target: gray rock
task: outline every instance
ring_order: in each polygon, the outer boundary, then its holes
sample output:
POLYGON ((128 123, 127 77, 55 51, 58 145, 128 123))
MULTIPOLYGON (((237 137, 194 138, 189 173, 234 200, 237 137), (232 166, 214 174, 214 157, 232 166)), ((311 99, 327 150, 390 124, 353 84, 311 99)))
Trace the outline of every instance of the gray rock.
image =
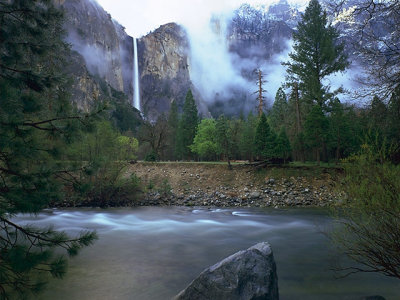
POLYGON ((204 300, 225 299, 236 300, 259 299, 272 300, 279 299, 277 274, 276 270, 276 266, 271 248, 268 243, 264 242, 256 245, 246 250, 240 251, 232 255, 202 272, 188 287, 177 295, 174 300, 204 300))
POLYGON ((255 199, 260 197, 260 193, 256 191, 255 191, 251 193, 250 196, 251 198, 255 199))

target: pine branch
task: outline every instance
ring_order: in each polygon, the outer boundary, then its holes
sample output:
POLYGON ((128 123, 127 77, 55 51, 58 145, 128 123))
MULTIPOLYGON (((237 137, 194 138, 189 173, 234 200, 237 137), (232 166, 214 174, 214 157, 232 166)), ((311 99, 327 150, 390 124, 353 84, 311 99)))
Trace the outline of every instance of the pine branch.
POLYGON ((82 245, 90 245, 97 237, 96 232, 88 232, 83 234, 78 238, 72 239, 64 238, 64 233, 59 233, 50 231, 40 234, 20 226, 16 224, 1 216, 0 217, 0 221, 7 226, 11 226, 17 231, 19 231, 29 238, 33 238, 37 240, 37 242, 32 242, 32 244, 42 245, 40 244, 44 242, 48 245, 57 246, 63 248, 69 252, 74 250, 77 246, 82 245), (50 238, 46 236, 52 234, 57 234, 56 237, 50 238))

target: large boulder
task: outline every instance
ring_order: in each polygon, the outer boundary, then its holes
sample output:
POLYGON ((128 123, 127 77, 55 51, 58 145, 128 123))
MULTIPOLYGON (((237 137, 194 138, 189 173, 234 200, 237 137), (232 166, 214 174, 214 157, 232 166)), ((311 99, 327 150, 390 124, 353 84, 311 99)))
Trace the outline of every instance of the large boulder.
POLYGON ((232 255, 202 272, 187 288, 179 293, 175 298, 177 300, 214 300, 218 299, 243 300, 259 300, 264 299, 272 300, 279 299, 277 274, 276 270, 276 266, 271 248, 268 243, 264 242, 255 245, 246 250, 240 251, 232 255))

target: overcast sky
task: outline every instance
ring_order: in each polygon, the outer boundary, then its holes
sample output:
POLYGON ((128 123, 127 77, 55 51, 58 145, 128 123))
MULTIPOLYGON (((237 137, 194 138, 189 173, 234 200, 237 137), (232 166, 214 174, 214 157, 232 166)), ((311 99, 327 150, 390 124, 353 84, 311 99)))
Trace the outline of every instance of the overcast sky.
MULTIPOLYGON (((126 28, 127 33, 135 37, 139 37, 148 33, 148 32, 157 28, 161 25, 171 22, 177 22, 183 25, 190 26, 195 26, 199 24, 204 24, 205 20, 209 18, 212 13, 226 13, 236 8, 242 3, 259 4, 263 4, 267 5, 271 3, 278 2, 278 0, 184 0, 96 0, 115 19, 126 28)), ((289 3, 305 3, 309 0, 288 0, 289 3)))

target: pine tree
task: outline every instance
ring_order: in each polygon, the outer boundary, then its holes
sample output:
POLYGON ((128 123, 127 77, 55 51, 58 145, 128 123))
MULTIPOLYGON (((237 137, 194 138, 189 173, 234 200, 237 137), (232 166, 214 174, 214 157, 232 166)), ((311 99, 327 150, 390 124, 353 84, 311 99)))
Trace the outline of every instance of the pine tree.
POLYGON ((254 143, 255 150, 255 154, 261 159, 265 159, 275 157, 276 139, 276 135, 271 131, 265 115, 263 112, 259 119, 256 130, 255 137, 255 145, 254 143))
POLYGON ((293 154, 293 158, 300 161, 305 162, 305 148, 303 128, 303 123, 305 113, 308 107, 304 101, 301 101, 299 93, 298 84, 294 83, 292 87, 292 92, 290 95, 288 103, 288 128, 287 126, 289 136, 292 146, 293 154))
POLYGON ((231 157, 235 159, 240 159, 241 155, 240 154, 240 143, 245 124, 242 114, 238 119, 233 119, 229 120, 229 128, 231 143, 231 157))
POLYGON ((317 163, 320 165, 320 155, 324 145, 326 141, 326 137, 328 129, 328 121, 322 110, 322 109, 319 105, 315 105, 307 116, 305 123, 305 135, 306 141, 309 146, 314 149, 316 156, 317 163))
POLYGON ((242 132, 240 138, 239 147, 242 157, 251 161, 254 159, 255 151, 255 134, 257 123, 257 118, 250 112, 248 115, 246 122, 244 123, 242 132))
POLYGON ((286 95, 282 87, 280 87, 277 92, 276 94, 274 103, 268 117, 269 118, 269 122, 273 130, 279 132, 281 128, 285 126, 286 124, 286 118, 287 120, 289 110, 286 95))
POLYGON ((386 104, 382 101, 382 99, 375 95, 372 100, 370 105, 369 114, 368 112, 369 129, 380 136, 382 139, 385 133, 386 133, 388 124, 387 125, 388 120, 387 119, 388 115, 387 108, 386 104))
POLYGON ((351 130, 351 123, 355 124, 355 119, 351 120, 342 103, 336 98, 329 105, 330 114, 329 119, 329 130, 328 135, 329 139, 328 142, 334 150, 335 154, 336 164, 342 158, 344 153, 349 151, 352 147, 351 142, 352 137, 351 130))
POLYGON ((323 108, 326 101, 341 90, 336 90, 333 94, 329 92, 329 86, 324 86, 322 80, 329 75, 340 71, 344 71, 349 64, 344 53, 344 44, 338 44, 338 31, 327 22, 327 14, 322 9, 318 0, 311 0, 302 17, 302 19, 299 23, 297 32, 293 32, 294 47, 294 51, 289 54, 291 61, 286 63, 289 81, 293 83, 299 81, 299 86, 305 100, 310 103, 316 103, 323 108))
POLYGON ((228 122, 227 118, 223 115, 221 115, 218 119, 216 123, 216 140, 218 148, 218 152, 222 155, 224 159, 227 159, 229 169, 231 169, 230 159, 232 146, 229 123, 228 122))
POLYGON ((184 104, 183 109, 182 115, 179 123, 178 134, 178 152, 180 157, 184 159, 190 159, 191 153, 189 146, 193 144, 193 141, 196 134, 196 129, 199 122, 198 111, 191 90, 189 90, 186 96, 184 104))
POLYGON ((398 86, 392 94, 388 106, 388 122, 389 126, 388 131, 388 139, 394 146, 396 148, 392 154, 392 161, 395 163, 400 164, 400 86, 398 86))
POLYGON ((18 292, 21 299, 30 292, 37 293, 45 284, 47 275, 62 277, 66 269, 66 261, 61 255, 55 255, 54 250, 58 248, 67 250, 68 254, 75 255, 80 248, 90 244, 96 237, 94 233, 84 233, 76 239, 71 239, 64 233, 48 228, 23 227, 10 221, 10 216, 17 213, 35 213, 46 207, 52 201, 59 201, 62 197, 63 178, 73 179, 71 166, 61 160, 64 149, 77 137, 78 129, 86 120, 77 114, 71 115, 71 107, 68 97, 68 78, 63 72, 66 56, 69 51, 68 45, 62 41, 63 16, 49 1, 41 0, 22 1, 13 0, 0 2, 0 182, 0 298, 6 299, 18 292))
POLYGON ((287 136, 286 131, 284 127, 281 127, 281 129, 277 137, 276 142, 276 154, 278 158, 282 158, 284 162, 285 164, 290 156, 291 148, 289 140, 287 136))

